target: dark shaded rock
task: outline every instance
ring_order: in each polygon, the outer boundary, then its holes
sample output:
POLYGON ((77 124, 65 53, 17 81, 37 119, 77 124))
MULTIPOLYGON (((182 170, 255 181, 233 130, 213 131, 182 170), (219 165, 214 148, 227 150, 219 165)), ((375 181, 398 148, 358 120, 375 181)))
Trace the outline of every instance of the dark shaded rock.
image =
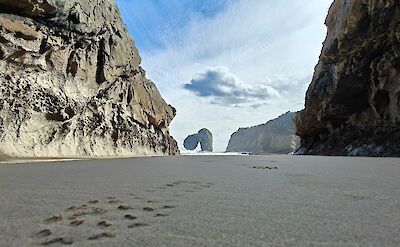
POLYGON ((308 154, 351 155, 369 155, 400 156, 400 25, 400 1, 390 0, 363 1, 347 0, 335 0, 331 7, 326 22, 328 32, 318 64, 315 69, 314 76, 306 96, 305 109, 296 117, 297 133, 302 139, 299 153, 308 154))
POLYGON ((195 150, 197 147, 199 143, 199 138, 198 140, 197 134, 192 134, 194 135, 189 135, 184 141, 184 147, 188 150, 195 150))
POLYGON ((113 0, 0 0, 0 156, 21 157, 56 157, 138 155, 159 155, 179 153, 176 142, 169 134, 168 126, 176 114, 175 109, 164 101, 154 84, 146 78, 144 70, 140 67, 141 59, 133 42, 121 20, 118 10, 113 0))

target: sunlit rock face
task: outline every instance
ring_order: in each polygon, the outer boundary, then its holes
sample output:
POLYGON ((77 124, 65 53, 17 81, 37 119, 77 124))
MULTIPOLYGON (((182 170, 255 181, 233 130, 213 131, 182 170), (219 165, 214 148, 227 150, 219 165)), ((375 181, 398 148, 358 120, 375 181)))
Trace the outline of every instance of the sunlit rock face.
POLYGON ((299 144, 299 137, 295 135, 295 125, 293 119, 295 113, 287 112, 281 116, 264 124, 248 128, 241 128, 231 135, 228 146, 226 150, 228 152, 239 152, 262 153, 283 153, 287 154, 295 151, 299 144))
POLYGON ((212 134, 208 129, 204 128, 197 133, 198 134, 189 135, 184 141, 184 147, 188 150, 195 150, 197 147, 200 142, 202 152, 203 151, 210 152, 214 151, 213 150, 213 138, 212 134))
POLYGON ((113 0, 1 0, 0 5, 0 152, 5 156, 56 157, 134 155, 155 155, 178 154, 177 142, 169 135, 168 127, 175 114, 175 109, 164 101, 153 83, 145 78, 145 72, 140 66, 141 59, 133 42, 121 20, 119 12, 113 0))
POLYGON ((376 0, 372 1, 356 0, 335 0, 330 9, 326 22, 328 32, 318 64, 315 69, 314 76, 306 96, 305 109, 297 116, 297 133, 302 139, 300 153, 311 154, 367 155, 400 155, 400 28, 400 2, 395 0, 376 0))

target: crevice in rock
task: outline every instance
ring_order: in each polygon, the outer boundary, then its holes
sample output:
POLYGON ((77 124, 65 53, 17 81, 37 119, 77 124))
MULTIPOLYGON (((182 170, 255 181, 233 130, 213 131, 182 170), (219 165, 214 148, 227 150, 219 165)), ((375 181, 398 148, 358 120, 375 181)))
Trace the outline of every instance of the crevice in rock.
POLYGON ((23 39, 29 41, 37 40, 38 38, 34 36, 25 34, 21 32, 17 31, 14 35, 14 37, 23 39))
POLYGON ((6 60, 8 61, 6 62, 11 62, 13 60, 17 58, 19 58, 25 55, 28 52, 25 49, 21 48, 17 51, 16 51, 9 56, 8 57, 6 60))
POLYGON ((69 121, 64 123, 61 125, 61 134, 65 134, 69 132, 70 130, 71 122, 69 121))
POLYGON ((46 65, 50 68, 48 69, 52 69, 54 68, 54 64, 51 60, 51 57, 54 51, 53 47, 52 49, 51 47, 47 52, 45 56, 46 61, 46 65))
POLYGON ((39 50, 39 54, 43 54, 47 52, 50 48, 50 47, 47 43, 47 38, 43 39, 42 38, 41 44, 39 50))
POLYGON ((127 104, 130 104, 132 100, 133 96, 133 93, 131 88, 129 85, 127 93, 127 104))
POLYGON ((59 122, 64 121, 64 116, 60 113, 58 112, 52 113, 49 112, 45 114, 46 119, 52 121, 57 121, 59 122))
POLYGON ((0 60, 3 60, 5 58, 5 54, 3 50, 2 50, 0 46, 0 60))
POLYGON ((75 114, 74 110, 69 106, 64 109, 66 110, 64 110, 67 115, 68 115, 68 119, 71 119, 75 114))
POLYGON ((6 44, 11 43, 1 35, 0 36, 0 43, 2 44, 6 44))
POLYGON ((99 43, 99 47, 97 57, 97 62, 96 77, 96 81, 99 85, 106 81, 104 69, 105 63, 105 40, 103 39, 101 39, 99 43))
MULTIPOLYGON (((110 52, 114 51, 113 50, 114 42, 112 36, 109 37, 109 42, 108 42, 110 50, 110 52)), ((109 54, 111 55, 113 53, 109 54)))
POLYGON ((67 67, 66 72, 67 74, 71 74, 74 78, 76 76, 78 69, 78 64, 75 57, 75 53, 76 52, 72 51, 68 59, 67 67))
POLYGON ((111 136, 111 138, 112 138, 114 143, 117 143, 119 134, 118 131, 119 130, 114 130, 111 136))
POLYGON ((68 20, 69 21, 76 25, 77 24, 81 23, 80 22, 80 20, 78 12, 75 11, 75 9, 72 9, 69 14, 67 18, 68 20))

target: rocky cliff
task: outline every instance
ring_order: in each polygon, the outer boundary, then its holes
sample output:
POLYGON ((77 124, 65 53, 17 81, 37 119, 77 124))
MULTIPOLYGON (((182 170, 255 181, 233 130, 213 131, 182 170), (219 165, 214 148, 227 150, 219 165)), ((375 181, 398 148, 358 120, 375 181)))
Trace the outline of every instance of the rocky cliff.
POLYGON ((314 76, 306 96, 305 108, 297 117, 297 133, 302 139, 300 153, 313 154, 368 155, 400 155, 400 28, 400 2, 395 0, 335 0, 330 9, 326 22, 328 32, 318 64, 315 69, 314 76))
POLYGON ((226 151, 229 152, 239 152, 262 153, 289 153, 294 151, 298 146, 299 142, 299 138, 294 135, 295 127, 293 120, 295 113, 287 112, 281 116, 264 124, 248 128, 241 128, 236 132, 232 134, 226 151))
POLYGON ((30 156, 55 157, 175 154, 179 152, 175 141, 169 134, 168 127, 175 114, 175 109, 164 101, 153 83, 146 78, 145 72, 140 66, 141 59, 133 42, 121 20, 119 12, 113 0, 0 0, 0 153, 10 156, 30 156))

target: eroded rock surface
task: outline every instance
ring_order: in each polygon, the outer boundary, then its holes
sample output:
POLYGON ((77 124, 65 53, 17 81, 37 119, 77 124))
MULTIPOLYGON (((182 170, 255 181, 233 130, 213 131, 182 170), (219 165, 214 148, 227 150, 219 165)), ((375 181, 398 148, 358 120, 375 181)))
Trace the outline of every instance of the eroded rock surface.
POLYGON ((184 147, 188 150, 195 150, 197 147, 200 142, 202 152, 203 151, 212 152, 213 150, 213 138, 212 134, 208 129, 204 128, 203 127, 197 134, 189 135, 184 141, 184 147))
POLYGON ((295 113, 287 112, 281 116, 264 124, 247 128, 241 128, 231 135, 228 146, 226 150, 228 152, 239 152, 262 153, 292 153, 299 145, 299 137, 295 135, 295 125, 293 119, 295 113))
POLYGON ((133 42, 121 20, 119 12, 113 0, 0 0, 0 153, 10 156, 33 156, 56 157, 130 155, 152 155, 175 154, 179 152, 175 141, 169 134, 168 127, 175 114, 175 109, 164 101, 153 83, 146 78, 145 72, 140 66, 141 59, 133 42))
POLYGON ((335 0, 330 9, 326 22, 328 32, 318 64, 315 69, 314 77, 307 91, 305 109, 297 116, 297 134, 301 136, 302 142, 300 153, 313 154, 368 155, 400 155, 400 2, 393 0, 335 0))
POLYGON ((185 137, 184 143, 184 147, 188 150, 195 150, 197 147, 199 143, 199 138, 198 140, 197 134, 192 134, 194 135, 189 135, 186 139, 185 137))

